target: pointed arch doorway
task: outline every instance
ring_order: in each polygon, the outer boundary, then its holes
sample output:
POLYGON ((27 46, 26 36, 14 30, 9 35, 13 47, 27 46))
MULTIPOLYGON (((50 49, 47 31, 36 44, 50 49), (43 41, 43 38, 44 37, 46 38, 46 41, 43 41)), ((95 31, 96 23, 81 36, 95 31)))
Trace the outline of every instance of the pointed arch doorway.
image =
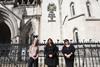
POLYGON ((6 43, 10 43, 11 41, 11 34, 10 30, 8 26, 4 21, 0 21, 0 43, 4 43, 2 44, 6 43))
POLYGON ((19 28, 17 21, 20 22, 20 18, 19 20, 15 15, 12 15, 14 14, 10 12, 6 9, 2 8, 0 8, 0 43, 4 43, 2 44, 7 43, 5 44, 10 43, 8 44, 18 43, 19 42, 18 35, 19 37, 19 33, 18 30, 19 32, 18 28, 19 30, 18 26, 19 28))

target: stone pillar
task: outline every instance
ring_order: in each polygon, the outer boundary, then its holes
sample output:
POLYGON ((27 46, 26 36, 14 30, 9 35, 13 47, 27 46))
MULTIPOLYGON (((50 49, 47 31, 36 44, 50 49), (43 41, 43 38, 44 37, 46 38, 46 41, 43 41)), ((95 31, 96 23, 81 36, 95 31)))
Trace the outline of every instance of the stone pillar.
POLYGON ((40 24, 39 19, 40 21, 39 17, 35 16, 37 17, 33 17, 32 22, 33 34, 34 35, 38 35, 39 37, 39 22, 40 24))
POLYGON ((32 22, 33 34, 34 36, 38 36, 38 39, 40 39, 40 25, 41 21, 40 20, 42 12, 41 11, 41 6, 37 5, 33 8, 33 17, 31 21, 32 22))

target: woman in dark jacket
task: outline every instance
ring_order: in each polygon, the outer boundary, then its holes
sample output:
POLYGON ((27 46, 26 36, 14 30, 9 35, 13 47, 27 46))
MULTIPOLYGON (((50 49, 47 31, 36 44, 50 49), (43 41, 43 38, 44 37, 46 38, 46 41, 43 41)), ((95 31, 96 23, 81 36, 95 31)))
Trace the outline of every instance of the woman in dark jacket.
POLYGON ((47 42, 45 49, 44 47, 45 60, 45 64, 49 67, 57 67, 58 63, 59 65, 58 54, 58 47, 55 45, 54 44, 52 39, 50 37, 47 42))
POLYGON ((66 65, 66 67, 73 67, 74 61, 74 55, 75 49, 73 45, 70 45, 69 40, 67 39, 64 40, 64 45, 62 49, 62 53, 63 53, 66 65))

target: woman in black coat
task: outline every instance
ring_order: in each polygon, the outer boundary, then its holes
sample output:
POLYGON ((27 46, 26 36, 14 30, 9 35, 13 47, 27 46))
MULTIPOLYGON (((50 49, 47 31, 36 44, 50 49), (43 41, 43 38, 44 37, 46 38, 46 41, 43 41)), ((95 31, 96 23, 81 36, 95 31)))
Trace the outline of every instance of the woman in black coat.
POLYGON ((64 40, 64 45, 62 49, 62 53, 63 53, 66 65, 66 67, 73 67, 74 61, 74 55, 75 49, 73 45, 70 45, 69 40, 67 39, 64 40))
POLYGON ((58 63, 59 65, 58 54, 58 47, 55 45, 54 44, 52 39, 50 37, 47 42, 45 49, 44 47, 45 60, 45 64, 49 67, 57 67, 58 63))

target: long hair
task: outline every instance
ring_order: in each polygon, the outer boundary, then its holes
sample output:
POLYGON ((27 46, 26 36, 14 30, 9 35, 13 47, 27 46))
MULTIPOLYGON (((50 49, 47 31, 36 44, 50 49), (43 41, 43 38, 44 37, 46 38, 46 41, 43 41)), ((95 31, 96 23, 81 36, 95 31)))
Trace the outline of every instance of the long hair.
POLYGON ((39 44, 39 40, 37 38, 35 46, 38 46, 39 44))
POLYGON ((39 40, 38 39, 34 39, 32 42, 33 45, 35 40, 36 40, 35 45, 37 48, 39 44, 39 40))
POLYGON ((53 40, 50 38, 47 40, 47 42, 46 46, 50 46, 49 41, 50 39, 52 47, 54 44, 53 40))

